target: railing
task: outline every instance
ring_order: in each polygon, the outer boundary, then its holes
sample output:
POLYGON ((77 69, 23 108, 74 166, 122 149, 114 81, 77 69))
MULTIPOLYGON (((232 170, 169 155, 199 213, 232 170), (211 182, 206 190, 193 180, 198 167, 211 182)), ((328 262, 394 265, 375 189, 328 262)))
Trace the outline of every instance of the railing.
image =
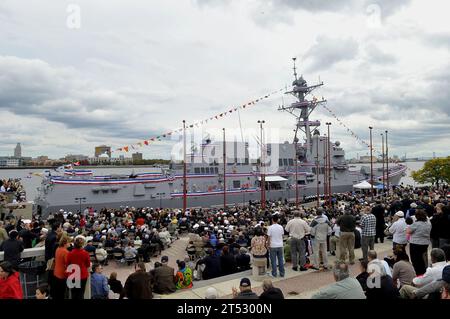
MULTIPOLYGON (((21 253, 21 258, 40 257, 42 256, 43 258, 45 255, 45 248, 44 246, 42 247, 38 247, 26 249, 21 253)), ((4 259, 4 251, 0 252, 0 261, 3 261, 4 259)))

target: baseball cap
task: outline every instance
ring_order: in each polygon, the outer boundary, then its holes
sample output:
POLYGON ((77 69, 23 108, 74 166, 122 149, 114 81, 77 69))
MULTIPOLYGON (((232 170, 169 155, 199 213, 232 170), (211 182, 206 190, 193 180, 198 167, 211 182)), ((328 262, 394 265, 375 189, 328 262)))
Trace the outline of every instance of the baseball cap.
POLYGON ((240 282, 240 286, 244 287, 248 287, 251 286, 251 283, 249 278, 242 278, 240 282))
POLYGON ((447 266, 443 268, 442 276, 442 280, 449 284, 450 284, 450 265, 447 265, 447 266))
POLYGON ((161 258, 161 262, 164 263, 164 262, 168 262, 169 259, 168 256, 162 256, 161 258))
POLYGON ((399 211, 394 214, 399 217, 404 217, 404 213, 401 211, 399 211))

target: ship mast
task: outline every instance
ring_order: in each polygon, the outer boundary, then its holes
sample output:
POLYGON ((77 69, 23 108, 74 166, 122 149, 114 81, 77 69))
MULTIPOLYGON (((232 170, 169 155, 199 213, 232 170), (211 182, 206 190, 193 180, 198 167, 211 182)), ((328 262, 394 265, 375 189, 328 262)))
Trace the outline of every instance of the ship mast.
POLYGON ((291 94, 298 100, 287 106, 284 105, 279 107, 279 110, 288 112, 296 118, 296 130, 299 129, 305 133, 306 139, 306 148, 311 156, 313 152, 312 145, 312 135, 311 128, 320 126, 320 121, 310 121, 309 118, 310 115, 318 105, 328 102, 323 97, 321 101, 319 101, 315 97, 311 100, 307 100, 306 97, 315 89, 323 85, 323 82, 312 86, 308 86, 306 81, 303 78, 303 76, 297 77, 296 59, 294 56, 293 60, 294 80, 292 84, 293 87, 291 91, 285 92, 285 94, 291 94))

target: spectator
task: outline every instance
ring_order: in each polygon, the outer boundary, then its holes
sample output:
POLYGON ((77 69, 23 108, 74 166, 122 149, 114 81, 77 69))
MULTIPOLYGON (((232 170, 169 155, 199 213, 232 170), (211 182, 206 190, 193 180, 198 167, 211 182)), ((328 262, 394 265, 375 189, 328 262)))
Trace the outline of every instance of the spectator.
POLYGON ((251 241, 251 251, 253 258, 253 262, 252 267, 254 276, 265 274, 266 257, 268 252, 267 249, 267 241, 262 230, 263 229, 259 226, 255 228, 255 234, 251 241))
POLYGON ((240 282, 240 292, 238 292, 236 288, 232 288, 233 299, 258 299, 258 298, 257 294, 252 291, 250 279, 246 278, 242 278, 240 282))
POLYGON ((234 256, 234 255, 229 252, 229 248, 228 246, 224 246, 222 250, 222 254, 220 257, 221 267, 221 271, 222 269, 221 275, 228 275, 237 272, 237 267, 236 260, 234 256))
POLYGON ((444 282, 441 297, 441 299, 450 299, 450 264, 443 269, 442 280, 444 282))
POLYGON ((367 282, 369 275, 369 274, 367 271, 368 265, 368 261, 364 260, 365 259, 360 259, 360 274, 358 274, 356 278, 361 285, 362 288, 365 293, 367 290, 367 282))
POLYGON ((3 261, 0 265, 0 299, 23 299, 23 294, 19 276, 19 273, 15 271, 13 265, 8 261, 3 261))
POLYGON ((375 243, 378 243, 378 239, 380 240, 380 244, 384 242, 385 218, 385 209, 381 203, 381 201, 377 201, 375 206, 374 206, 372 210, 372 214, 376 217, 376 230, 375 243))
POLYGON ((442 271, 446 264, 446 256, 444 250, 437 248, 432 249, 430 254, 432 265, 426 269, 425 275, 424 273, 423 276, 419 276, 413 279, 413 284, 417 287, 421 287, 433 281, 440 280, 442 277, 442 271))
POLYGON ((153 288, 155 293, 162 294, 167 294, 172 293, 176 291, 174 272, 173 268, 168 266, 168 260, 169 262, 168 256, 161 256, 161 266, 155 269, 154 270, 154 279, 153 277, 154 284, 153 288))
POLYGON ((18 235, 18 231, 13 229, 9 233, 9 238, 0 244, 0 251, 4 251, 4 261, 9 261, 16 270, 21 260, 21 253, 23 252, 24 248, 23 242, 17 239, 18 235))
POLYGON ((22 229, 19 233, 19 238, 21 238, 25 249, 32 248, 33 246, 33 241, 38 238, 39 238, 39 234, 37 234, 31 231, 31 221, 27 219, 25 224, 24 222, 24 226, 22 229))
POLYGON ((406 252, 402 249, 395 249, 394 252, 395 263, 393 267, 392 277, 394 285, 397 289, 401 289, 402 286, 407 285, 411 285, 415 276, 415 272, 413 267, 406 252))
POLYGON ((407 228, 407 233, 411 234, 410 245, 410 251, 412 264, 418 276, 424 274, 426 270, 426 266, 428 263, 427 250, 430 243, 430 238, 431 224, 427 222, 427 217, 424 210, 418 208, 415 213, 416 221, 411 225, 407 228))
POLYGON ((9 238, 8 235, 8 234, 4 226, 4 222, 0 220, 0 245, 1 245, 3 241, 7 240, 9 238))
POLYGON ((333 273, 336 283, 330 285, 316 293, 310 298, 314 299, 366 299, 364 292, 358 280, 350 277, 348 266, 345 262, 338 261, 333 269, 333 273))
POLYGON ((281 290, 282 289, 276 288, 274 287, 272 281, 269 279, 265 279, 263 282, 263 292, 259 297, 259 299, 266 300, 280 299, 284 299, 284 296, 281 290))
POLYGON ((320 259, 322 260, 324 269, 328 269, 327 248, 327 238, 331 233, 331 226, 326 216, 323 215, 323 209, 319 208, 316 213, 317 215, 315 219, 311 223, 311 235, 313 247, 313 265, 312 269, 319 270, 320 266, 320 259))
POLYGON ((108 255, 107 251, 104 249, 102 244, 100 243, 99 242, 97 249, 96 247, 95 253, 96 259, 100 264, 105 266, 108 265, 108 258, 107 260, 108 255))
POLYGON ((47 285, 41 285, 36 289, 36 293, 35 295, 36 299, 40 300, 43 299, 49 299, 49 289, 47 285))
POLYGON ((450 245, 450 205, 448 202, 447 205, 443 207, 442 208, 442 214, 440 217, 439 236, 439 248, 441 248, 446 245, 450 245))
POLYGON ((178 269, 177 273, 176 274, 176 288, 177 290, 182 289, 188 289, 193 287, 193 283, 192 281, 193 277, 192 270, 188 267, 187 267, 185 262, 183 261, 177 261, 178 269))
POLYGON ((84 299, 85 289, 88 277, 88 269, 90 266, 90 260, 89 253, 82 248, 85 242, 85 238, 82 236, 77 236, 74 243, 74 247, 67 255, 67 260, 69 277, 73 277, 75 272, 79 269, 80 273, 80 279, 78 283, 78 278, 75 279, 74 287, 70 289, 71 294, 72 298, 77 300, 84 299))
POLYGON ((361 234, 361 247, 363 256, 363 260, 367 260, 367 254, 369 249, 372 250, 374 249, 375 236, 377 232, 376 228, 377 226, 377 219, 369 207, 364 208, 364 214, 360 220, 361 234))
POLYGON ((305 235, 310 233, 311 229, 309 225, 302 219, 299 211, 294 211, 294 218, 290 220, 287 224, 285 228, 286 232, 288 232, 290 236, 290 248, 292 264, 292 270, 297 271, 300 265, 300 271, 304 271, 308 269, 305 268, 306 260, 306 254, 305 235))
POLYGON ((146 272, 146 268, 144 262, 138 262, 135 272, 128 276, 124 288, 120 297, 120 299, 125 297, 129 299, 153 299, 152 286, 151 288, 152 279, 150 274, 146 272))
POLYGON ((382 274, 386 274, 389 275, 392 279, 392 272, 388 264, 385 260, 379 260, 377 256, 377 252, 374 250, 370 250, 368 253, 368 271, 371 275, 373 271, 378 271, 378 273, 384 275, 382 274), (383 271, 379 270, 377 269, 382 267, 383 271))
POLYGON ((382 299, 396 299, 398 295, 398 292, 395 288, 391 276, 387 274, 385 269, 382 264, 383 261, 379 262, 379 260, 371 258, 377 257, 373 255, 373 251, 369 251, 368 256, 369 261, 368 268, 369 276, 367 280, 367 288, 366 292, 367 299, 376 299, 374 300, 382 299))
POLYGON ((108 285, 109 285, 112 292, 116 294, 122 294, 123 288, 122 282, 117 279, 117 274, 116 272, 112 272, 108 281, 108 285))
POLYGON ((202 279, 206 280, 209 279, 215 278, 221 276, 222 271, 221 270, 221 265, 220 258, 215 255, 213 250, 212 248, 208 248, 206 252, 207 254, 208 255, 198 261, 196 267, 199 271, 200 270, 199 266, 204 265, 204 269, 201 271, 202 275, 202 279))
POLYGON ((403 246, 404 248, 407 244, 407 240, 406 233, 407 225, 404 217, 404 213, 401 211, 399 211, 394 214, 393 221, 394 221, 388 230, 393 236, 393 246, 394 248, 399 245, 403 246))
POLYGON ((240 272, 251 269, 250 268, 250 256, 247 252, 247 250, 244 246, 239 249, 239 253, 236 257, 237 271, 240 272))
POLYGON ((53 272, 53 279, 51 285, 51 293, 52 299, 58 300, 65 299, 66 295, 67 286, 66 282, 67 278, 67 272, 68 263, 67 258, 69 253, 68 248, 71 241, 70 237, 66 236, 62 236, 59 242, 59 246, 56 250, 54 261, 53 272))
POLYGON ((96 263, 92 266, 91 285, 91 299, 108 299, 109 291, 108 280, 106 276, 101 273, 103 269, 101 265, 97 263, 96 263))
POLYGON ((349 254, 349 261, 351 265, 354 264, 354 260, 355 256, 354 254, 355 238, 355 233, 356 221, 354 217, 350 215, 350 211, 346 210, 344 214, 337 219, 337 224, 340 228, 340 243, 339 247, 340 251, 340 260, 345 262, 347 258, 347 251, 349 254))
POLYGON ((268 244, 270 248, 270 257, 272 269, 271 276, 273 277, 277 277, 277 259, 278 261, 278 265, 280 277, 284 277, 285 273, 283 255, 283 240, 284 230, 282 226, 277 223, 279 218, 277 213, 272 216, 272 225, 268 229, 268 237, 269 235, 268 244))

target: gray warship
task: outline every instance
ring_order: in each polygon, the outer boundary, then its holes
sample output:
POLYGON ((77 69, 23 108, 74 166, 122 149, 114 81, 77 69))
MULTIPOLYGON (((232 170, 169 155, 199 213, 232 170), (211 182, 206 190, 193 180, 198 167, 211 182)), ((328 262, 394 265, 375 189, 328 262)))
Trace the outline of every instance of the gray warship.
MULTIPOLYGON (((328 193, 342 193, 352 191, 354 185, 363 181, 371 181, 371 170, 366 165, 357 171, 350 170, 345 158, 345 152, 339 141, 331 142, 327 136, 319 131, 320 121, 309 119, 312 113, 321 103, 328 103, 323 98, 319 100, 310 93, 323 83, 309 86, 302 76, 297 77, 294 59, 294 79, 291 89, 284 93, 296 98, 292 104, 280 106, 278 110, 290 113, 295 119, 293 140, 280 143, 265 143, 262 136, 258 143, 260 151, 259 158, 250 158, 249 143, 244 141, 214 141, 207 139, 197 148, 191 150, 191 154, 186 154, 186 139, 184 139, 184 160, 172 160, 170 166, 159 168, 157 172, 142 174, 95 176, 80 173, 44 176, 35 201, 37 212, 44 216, 61 209, 74 212, 89 207, 95 208, 146 207, 182 208, 184 199, 188 208, 230 205, 245 205, 251 201, 286 199, 290 201, 304 200, 312 196, 324 197, 328 193), (303 142, 299 137, 303 133, 303 142)), ((405 165, 390 163, 388 169, 383 171, 379 168, 373 170, 373 184, 377 186, 386 182, 390 185, 397 185, 407 169, 405 165)))

